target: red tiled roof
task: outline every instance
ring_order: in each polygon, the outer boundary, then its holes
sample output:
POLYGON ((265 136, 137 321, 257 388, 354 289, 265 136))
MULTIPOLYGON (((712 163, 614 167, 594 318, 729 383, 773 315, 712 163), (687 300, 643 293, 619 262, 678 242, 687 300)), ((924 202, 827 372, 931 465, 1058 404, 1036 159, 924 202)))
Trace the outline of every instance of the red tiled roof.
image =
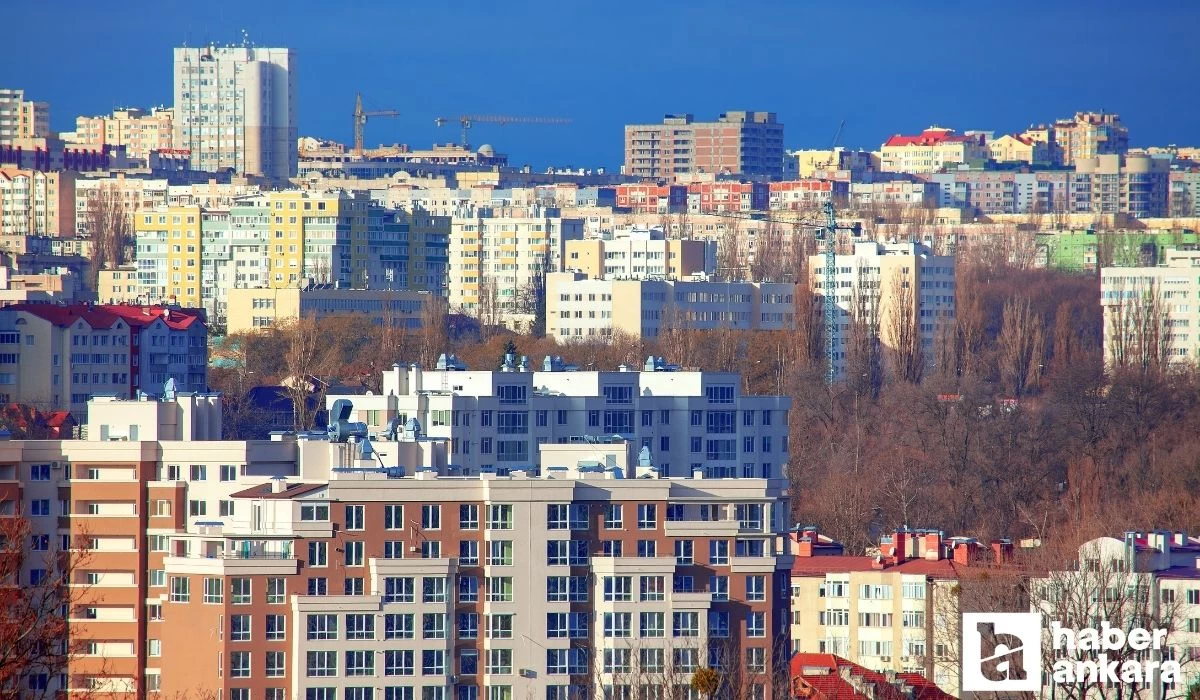
POLYGON ((308 484, 295 482, 287 484, 285 490, 277 493, 273 491, 273 484, 268 482, 254 486, 232 494, 231 497, 238 498, 256 498, 289 499, 304 495, 326 487, 326 483, 308 484))
POLYGON ((959 577, 956 565, 952 560, 944 559, 937 560, 911 559, 898 564, 891 564, 882 569, 874 568, 875 557, 869 556, 837 555, 794 557, 793 561, 792 574, 799 576, 822 576, 828 573, 855 572, 870 571, 874 570, 917 575, 923 575, 949 579, 959 577))
POLYGON ((953 697, 919 674, 909 673, 896 674, 896 682, 890 681, 885 674, 871 670, 835 655, 827 654, 798 653, 793 656, 790 662, 793 697, 817 700, 918 700, 951 700, 953 697), (874 687, 874 693, 868 695, 856 689, 852 683, 842 676, 842 669, 847 669, 851 675, 874 687), (903 685, 911 686, 914 692, 910 695, 901 691, 903 685))
POLYGON ((60 327, 68 327, 81 317, 92 329, 110 329, 120 318, 132 327, 139 328, 148 325, 158 318, 167 316, 169 310, 169 318, 163 319, 170 328, 178 330, 187 328, 200 319, 200 313, 194 310, 167 309, 160 306, 145 307, 126 305, 96 305, 76 304, 64 305, 42 304, 15 304, 5 308, 14 311, 24 311, 50 322, 60 327))
POLYGON ((937 129, 933 130, 928 129, 917 135, 894 135, 885 142, 884 146, 911 146, 915 145, 926 146, 938 145, 944 143, 955 143, 973 141, 978 141, 983 137, 954 134, 948 130, 937 129))
POLYGON ((173 309, 157 306, 109 305, 103 305, 101 308, 119 316, 132 326, 139 327, 148 325, 158 318, 163 318, 168 327, 178 330, 189 328, 191 324, 200 320, 200 314, 195 310, 173 309))
POLYGON ((62 410, 58 411, 52 411, 46 415, 46 423, 48 427, 61 427, 72 417, 69 411, 62 410))

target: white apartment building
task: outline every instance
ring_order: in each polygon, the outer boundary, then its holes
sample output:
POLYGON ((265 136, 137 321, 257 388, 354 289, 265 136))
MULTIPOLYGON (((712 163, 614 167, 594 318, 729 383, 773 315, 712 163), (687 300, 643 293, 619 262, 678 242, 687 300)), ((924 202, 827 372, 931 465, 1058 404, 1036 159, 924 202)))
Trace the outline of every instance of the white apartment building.
MULTIPOLYGON (((451 474, 506 473, 535 466, 539 449, 543 444, 568 443, 582 436, 605 437, 619 435, 648 450, 661 477, 687 476, 697 471, 711 477, 781 478, 786 472, 789 398, 744 395, 738 374, 677 370, 652 357, 643 367, 614 372, 580 371, 547 357, 538 369, 523 358, 512 358, 502 371, 471 371, 455 369, 455 361, 443 358, 436 370, 397 366, 384 373, 381 395, 353 397, 357 418, 374 430, 382 430, 393 420, 417 419, 430 436, 451 438, 451 474)), ((340 397, 328 396, 330 407, 340 397)))
POLYGON ((192 170, 215 171, 231 168, 240 174, 251 174, 280 179, 296 176, 297 170, 297 105, 295 53, 287 48, 231 47, 208 46, 200 48, 174 48, 174 148, 189 150, 192 170))
POLYGON ((1106 365, 1155 364, 1162 362, 1177 365, 1191 365, 1200 359, 1200 279, 1196 271, 1200 268, 1200 250, 1167 248, 1164 254, 1163 264, 1156 267, 1109 267, 1101 269, 1101 302, 1104 312, 1104 344, 1106 365))
POLYGON ((546 333, 560 342, 610 336, 617 331, 637 337, 657 338, 664 328, 759 330, 785 330, 795 327, 795 285, 790 283, 700 281, 687 281, 664 279, 592 279, 579 272, 557 272, 547 275, 547 310, 546 333))
POLYGON ((507 323, 528 320, 519 310, 519 296, 542 271, 562 269, 565 241, 583 238, 582 220, 563 218, 558 209, 532 205, 528 207, 510 207, 494 208, 469 206, 458 209, 451 221, 448 285, 450 307, 474 314, 490 305, 499 310, 499 317, 507 323))
POLYGON ((0 145, 9 144, 18 139, 47 138, 52 135, 49 124, 49 103, 25 100, 25 91, 21 89, 0 88, 0 145))
MULTIPOLYGON (((1157 682, 1160 677, 1156 669, 1146 685, 1129 695, 1148 700, 1179 697, 1200 677, 1200 667, 1196 663, 1200 649, 1200 539, 1182 531, 1125 532, 1122 537, 1102 537, 1083 543, 1078 550, 1078 562, 1030 581, 1031 611, 1042 613, 1045 622, 1057 621, 1067 628, 1100 627, 1100 620, 1120 629, 1142 628, 1168 630, 1161 648, 1143 651, 1144 658, 1158 662, 1170 659, 1180 662, 1183 677, 1173 685, 1157 682)), ((1075 651, 1066 658, 1077 660, 1095 660, 1095 652, 1075 651)), ((1044 645, 1049 648, 1050 640, 1044 639, 1044 645)))
MULTIPOLYGON (((876 324, 878 336, 885 347, 895 347, 895 330, 900 322, 915 324, 927 363, 934 360, 933 346, 938 332, 955 317, 955 257, 937 256, 924 244, 914 242, 894 243, 855 242, 853 254, 837 254, 835 262, 835 318, 834 331, 836 376, 843 377, 846 370, 847 350, 855 320, 870 325, 876 324), (904 315, 901 322, 896 315, 904 315)), ((824 255, 814 255, 809 258, 810 279, 817 304, 822 304, 827 287, 824 255)))
POLYGON ((81 235, 90 235, 89 226, 92 219, 89 213, 94 202, 119 201, 127 214, 132 229, 137 212, 168 206, 170 187, 168 179, 149 179, 126 177, 123 173, 112 177, 80 178, 75 181, 75 233, 81 235))

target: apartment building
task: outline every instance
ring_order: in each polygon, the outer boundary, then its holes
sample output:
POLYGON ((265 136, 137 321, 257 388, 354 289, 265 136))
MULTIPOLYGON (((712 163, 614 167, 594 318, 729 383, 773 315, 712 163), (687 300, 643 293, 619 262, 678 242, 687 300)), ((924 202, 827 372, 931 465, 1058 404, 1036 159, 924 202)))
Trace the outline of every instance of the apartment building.
POLYGON ((811 290, 818 299, 815 303, 823 304, 824 294, 835 294, 834 355, 835 375, 844 377, 851 335, 855 324, 860 323, 876 333, 884 348, 895 348, 900 340, 898 333, 907 324, 911 324, 920 340, 920 347, 927 363, 934 361, 933 347, 937 334, 955 317, 955 261, 953 256, 935 256, 929 247, 918 242, 895 243, 855 242, 853 254, 838 254, 835 259, 836 276, 832 283, 837 287, 832 289, 825 277, 824 255, 810 256, 809 263, 811 290))
POLYGON ((1169 173, 1168 215, 1172 217, 1191 217, 1200 216, 1200 169, 1194 169, 1173 171, 1169 173))
POLYGON ((375 289, 345 289, 332 285, 315 285, 303 288, 232 288, 227 291, 226 328, 227 333, 236 333, 263 330, 289 319, 302 318, 321 318, 326 316, 350 314, 369 317, 373 324, 401 329, 420 329, 425 306, 430 302, 431 293, 423 291, 375 289))
POLYGON ((1161 362, 1189 366, 1200 359, 1200 306, 1192 302, 1200 296, 1200 280, 1194 271, 1200 267, 1200 251, 1193 246, 1188 248, 1166 248, 1160 265, 1135 267, 1105 267, 1101 269, 1101 303, 1104 313, 1104 342, 1106 363, 1112 366, 1132 364, 1139 366, 1161 362))
MULTIPOLYGON (((471 437, 470 421, 453 426, 453 437, 430 437, 417 419, 385 414, 386 431, 347 422, 361 407, 341 404, 328 435, 277 435, 262 441, 222 441, 220 396, 167 391, 162 399, 93 399, 82 441, 0 441, 0 513, 27 515, 46 550, 72 552, 70 535, 89 535, 89 553, 75 560, 69 633, 88 642, 61 676, 32 679, 34 687, 89 690, 120 698, 210 689, 224 697, 492 698, 577 698, 584 688, 622 697, 637 690, 661 695, 663 682, 683 687, 700 666, 741 666, 750 697, 772 698, 772 680, 786 662, 789 555, 775 541, 786 528, 789 492, 778 468, 768 477, 714 478, 700 469, 677 476, 634 442, 622 439, 563 439, 543 445, 524 468, 465 476, 454 464, 453 442, 471 437)), ((735 375, 711 375, 714 388, 739 384, 735 375)), ((494 372, 503 387, 522 375, 494 372)), ((413 371, 396 368, 392 386, 413 371)), ((38 578, 33 558, 22 577, 38 578)), ((596 373, 568 373, 596 384, 596 373)))
MULTIPOLYGON (((396 366, 384 373, 381 395, 352 397, 356 407, 356 418, 373 430, 385 428, 393 418, 418 420, 430 436, 450 438, 452 471, 466 476, 531 468, 547 445, 571 442, 576 435, 620 436, 636 446, 648 449, 660 476, 689 476, 698 471, 709 477, 782 478, 787 460, 787 414, 790 398, 743 395, 738 374, 682 371, 655 358, 642 367, 613 372, 580 371, 549 357, 537 369, 524 358, 507 358, 502 371, 470 371, 446 357, 435 370, 396 366)), ((340 397, 329 396, 326 403, 330 406, 340 397)))
POLYGON ((669 214, 682 213, 688 211, 688 189, 686 185, 657 184, 645 182, 641 183, 620 184, 616 186, 616 208, 627 209, 634 213, 669 214))
POLYGON ((769 191, 767 182, 746 182, 713 181, 709 182, 692 182, 687 185, 688 197, 688 213, 712 213, 765 211, 769 205, 769 191))
POLYGON ((0 167, 0 235, 34 235, 63 236, 73 234, 76 229, 75 210, 76 188, 76 173, 68 171, 44 171, 7 167, 0 167))
POLYGON ((625 151, 623 175, 672 181, 679 176, 695 173, 732 174, 758 178, 777 178, 782 174, 784 158, 783 126, 772 112, 731 111, 720 115, 715 122, 696 122, 691 114, 667 115, 661 124, 638 124, 625 126, 625 151))
POLYGON ((769 209, 774 210, 807 210, 816 211, 830 201, 840 204, 849 202, 851 182, 817 179, 802 179, 769 183, 769 209))
POLYGON ((1004 540, 985 545, 971 538, 948 538, 941 531, 904 529, 881 538, 878 555, 843 555, 841 546, 820 535, 815 528, 805 527, 792 534, 791 652, 803 654, 833 654, 878 672, 919 673, 956 697, 960 696, 959 672, 958 601, 955 593, 962 567, 1002 563, 1011 553, 1011 543, 1004 540))
POLYGON ((128 264, 110 268, 106 268, 98 271, 97 291, 97 300, 103 304, 136 304, 148 302, 142 297, 136 264, 128 264))
POLYGON ((191 169, 211 172, 231 168, 239 174, 251 174, 283 180, 297 175, 297 93, 294 51, 285 48, 235 47, 208 46, 200 48, 174 48, 174 148, 188 150, 191 169))
POLYGON ((195 206, 173 206, 140 213, 135 221, 140 293, 150 299, 164 299, 205 308, 216 319, 226 318, 229 291, 238 288, 297 289, 306 285, 339 285, 345 288, 388 290, 431 290, 440 294, 445 288, 450 221, 444 217, 431 216, 423 211, 385 210, 361 193, 281 191, 236 198, 229 208, 208 210, 195 206))
POLYGON ((47 138, 52 136, 49 123, 49 104, 25 99, 24 89, 0 88, 0 145, 8 145, 19 139, 47 138))
POLYGON ((1074 159, 1076 174, 1091 176, 1088 200, 1077 199, 1073 207, 1077 211, 1105 214, 1127 214, 1136 218, 1160 217, 1167 215, 1169 162, 1144 155, 1134 155, 1124 156, 1114 153, 1094 156, 1082 156, 1074 159))
POLYGON ((1049 165, 1051 161, 1050 144, 1044 141, 1039 141, 1029 136, 1006 134, 998 138, 987 140, 987 146, 992 160, 999 162, 1020 162, 1041 165, 1049 165))
POLYGON ((561 270, 566 241, 583 239, 583 220, 563 217, 557 208, 532 205, 527 207, 464 207, 452 218, 449 251, 449 302, 451 307, 473 314, 487 313, 489 308, 498 310, 497 316, 506 323, 520 323, 530 316, 521 310, 520 295, 544 270, 561 270))
POLYGON ((1077 112, 1072 119, 1057 120, 1051 128, 1053 141, 1060 155, 1062 165, 1073 165, 1082 160, 1104 155, 1124 155, 1129 149, 1129 132, 1117 114, 1100 112, 1077 112))
POLYGON ((983 164, 991 157, 984 134, 969 135, 957 134, 953 129, 932 126, 917 135, 896 135, 891 137, 882 145, 880 170, 886 172, 921 173, 936 172, 948 166, 969 163, 983 164))
POLYGON ((6 266, 0 266, 0 307, 20 303, 73 303, 82 290, 78 279, 71 272, 28 274, 19 273, 6 266))
POLYGON ((865 183, 854 182, 849 184, 850 205, 854 208, 867 208, 873 205, 895 204, 924 207, 935 206, 938 199, 938 190, 933 184, 921 181, 914 182, 898 180, 892 181, 865 183))
POLYGON ((795 287, 794 283, 701 281, 662 279, 624 279, 613 277, 593 279, 579 272, 560 272, 547 275, 547 334, 561 342, 609 337, 616 332, 649 339, 657 338, 665 328, 756 330, 787 330, 795 326, 795 287))
POLYGON ((77 116, 76 121, 76 130, 68 140, 74 143, 98 146, 106 145, 123 147, 128 158, 147 162, 153 151, 174 150, 174 109, 159 106, 148 110, 131 107, 113 110, 112 114, 95 116, 77 116))
MULTIPOLYGON (((1100 626, 1099 621, 1109 622, 1113 627, 1161 629, 1167 632, 1161 642, 1139 654, 1139 658, 1155 662, 1174 660, 1181 664, 1181 677, 1173 684, 1161 679, 1157 666, 1147 670, 1147 680, 1135 696, 1149 700, 1177 697, 1200 678, 1200 671, 1194 662, 1200 649, 1200 539, 1184 532, 1156 531, 1129 531, 1120 536, 1098 537, 1079 546, 1078 559, 1030 581, 1030 611, 1040 612, 1048 623, 1055 620, 1068 629, 1100 626)), ((1069 651, 1059 657, 1071 660, 1095 660, 1095 652, 1069 651)))
POLYGON ((88 401, 95 395, 134 396, 139 390, 158 391, 170 377, 181 390, 200 391, 207 389, 207 333, 204 320, 194 313, 158 307, 77 304, 61 305, 36 303, 10 305, 0 309, 0 387, 2 402, 26 404, 44 411, 69 409, 77 418, 85 417, 88 401))
POLYGON ((794 164, 794 172, 785 173, 785 175, 801 179, 819 177, 828 172, 846 171, 856 180, 873 171, 878 170, 878 154, 860 150, 851 150, 841 147, 830 149, 805 149, 787 152, 787 159, 794 164))
POLYGON ((128 214, 131 228, 135 225, 137 212, 168 206, 170 185, 168 179, 128 177, 123 172, 107 177, 85 177, 77 179, 75 186, 75 234, 90 235, 88 228, 93 207, 119 206, 128 214))
POLYGON ((710 242, 696 240, 666 239, 660 229, 629 229, 614 231, 611 238, 593 238, 567 241, 562 266, 565 270, 583 273, 587 278, 630 279, 681 279, 711 273, 715 268, 715 245, 710 242))

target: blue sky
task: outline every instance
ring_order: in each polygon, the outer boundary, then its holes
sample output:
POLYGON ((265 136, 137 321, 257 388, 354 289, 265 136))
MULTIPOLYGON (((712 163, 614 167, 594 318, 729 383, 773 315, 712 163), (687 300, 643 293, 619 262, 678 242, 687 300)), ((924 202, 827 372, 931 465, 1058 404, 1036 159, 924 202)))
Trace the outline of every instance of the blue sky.
POLYGON ((478 126, 471 141, 492 143, 516 164, 619 165, 623 123, 657 121, 667 112, 690 112, 703 119, 734 108, 776 111, 785 124, 788 147, 827 147, 841 119, 847 120, 841 144, 875 148, 891 133, 913 133, 934 122, 955 128, 1012 131, 1089 108, 1120 112, 1136 144, 1200 144, 1200 93, 1193 85, 1200 62, 1200 3, 1184 0, 1139 2, 1110 0, 975 2, 692 0, 586 2, 346 0, 156 2, 53 1, 9 4, 0 14, 10 26, 39 28, 13 37, 0 67, 0 87, 24 87, 34 99, 51 101, 53 127, 69 131, 76 113, 101 114, 116 105, 170 103, 172 46, 238 42, 243 28, 257 45, 293 47, 298 53, 300 133, 350 142, 354 96, 360 90, 369 109, 398 108, 401 118, 370 122, 367 144, 401 142, 417 145, 458 139, 457 127, 435 128, 434 116, 473 113, 568 117, 569 126, 478 126))

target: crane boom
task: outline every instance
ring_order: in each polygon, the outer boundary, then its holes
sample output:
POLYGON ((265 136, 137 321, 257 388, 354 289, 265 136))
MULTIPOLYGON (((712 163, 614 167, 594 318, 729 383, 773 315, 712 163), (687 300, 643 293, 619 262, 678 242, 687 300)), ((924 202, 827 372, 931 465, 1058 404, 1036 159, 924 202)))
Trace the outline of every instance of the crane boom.
POLYGON ((435 124, 440 127, 453 121, 459 121, 461 128, 461 144, 463 148, 468 148, 468 133, 473 124, 478 123, 496 124, 501 126, 513 124, 563 125, 572 123, 570 119, 565 118, 530 116, 486 115, 460 115, 456 117, 435 117, 435 124))
POLYGON ((364 146, 364 129, 369 117, 398 117, 401 113, 396 110, 384 110, 364 111, 362 101, 361 93, 357 93, 356 98, 355 109, 353 114, 354 122, 354 154, 358 157, 362 157, 364 146))

